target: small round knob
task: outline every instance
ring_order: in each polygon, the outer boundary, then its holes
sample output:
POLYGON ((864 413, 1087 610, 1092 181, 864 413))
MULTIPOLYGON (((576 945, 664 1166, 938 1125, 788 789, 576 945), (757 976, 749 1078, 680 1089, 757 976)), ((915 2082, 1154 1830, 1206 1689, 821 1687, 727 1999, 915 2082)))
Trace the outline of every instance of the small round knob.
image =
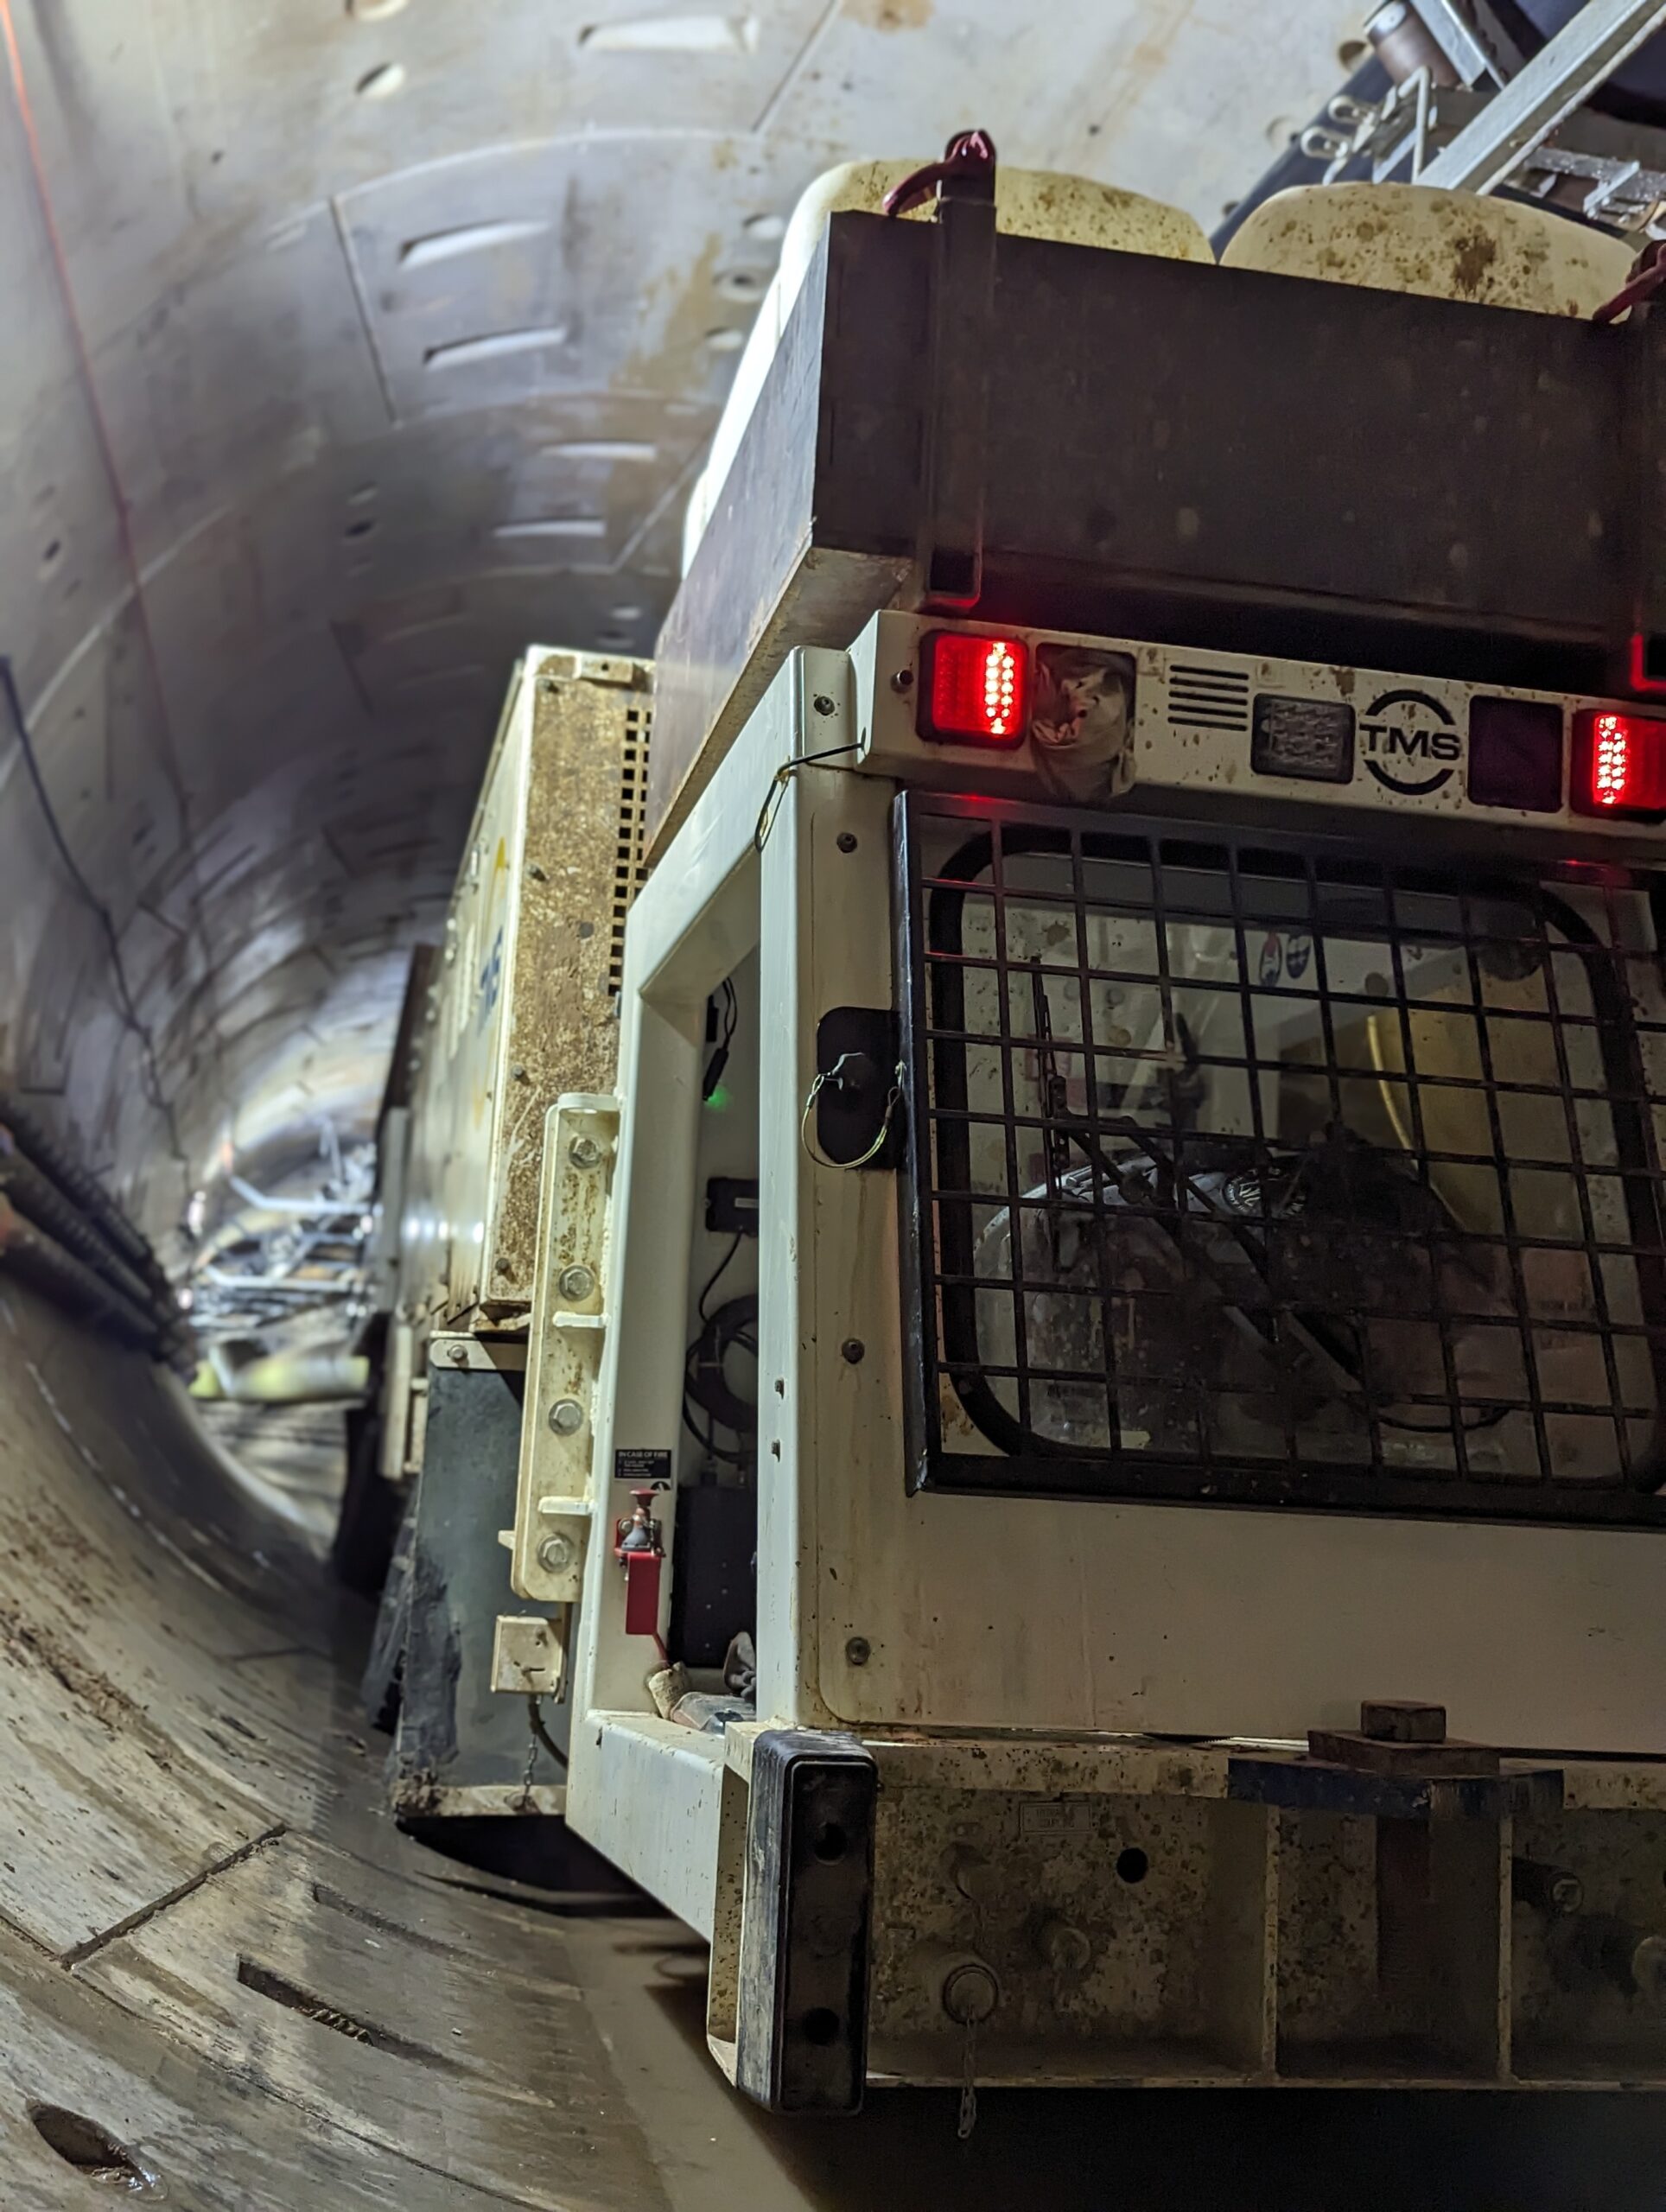
POLYGON ((948 1972, 942 1986, 942 2004, 944 2013, 956 2025, 964 2027, 982 2024, 992 2015, 999 2000, 999 1986, 992 1970, 980 1961, 968 1960, 957 1964, 948 1972))

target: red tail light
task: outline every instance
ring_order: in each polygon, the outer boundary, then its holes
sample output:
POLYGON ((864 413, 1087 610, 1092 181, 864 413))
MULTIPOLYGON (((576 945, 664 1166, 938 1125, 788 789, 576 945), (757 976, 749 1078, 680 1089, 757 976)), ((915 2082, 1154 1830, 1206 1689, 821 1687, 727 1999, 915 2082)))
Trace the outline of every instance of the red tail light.
POLYGON ((1027 710, 1028 653, 1022 642, 946 630, 929 632, 922 641, 922 684, 917 727, 920 736, 937 741, 1001 746, 1018 745, 1025 733, 1027 710))
POLYGON ((1574 758, 1569 801, 1575 810, 1597 817, 1660 817, 1666 814, 1666 721, 1608 709, 1589 709, 1574 716, 1574 758))

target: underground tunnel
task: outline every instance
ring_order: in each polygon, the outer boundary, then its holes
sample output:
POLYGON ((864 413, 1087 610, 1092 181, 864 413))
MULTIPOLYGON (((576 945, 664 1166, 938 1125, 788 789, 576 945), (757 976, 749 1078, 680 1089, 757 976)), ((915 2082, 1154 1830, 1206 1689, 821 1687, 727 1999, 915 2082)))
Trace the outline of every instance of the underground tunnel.
POLYGON ((679 586, 684 515, 801 193, 834 164, 881 155, 927 158, 969 124, 986 125, 1005 162, 1148 194, 1212 233, 1370 56, 1357 4, 1318 0, 1270 16, 1134 0, 1066 11, 969 0, 764 0, 726 12, 602 0, 472 10, 434 1, 0 0, 0 2206, 74 2208, 113 2192, 225 2212, 392 2207, 786 2208, 1008 2202, 1041 2177, 1059 2204, 1650 2204, 1661 2139, 1650 2101, 1470 2104, 1218 2090, 1205 2126, 1189 2092, 992 2090, 965 2151, 950 2087, 877 2090, 849 2134, 743 2107, 706 2056, 705 1945, 591 1852, 395 1825, 361 1689, 376 1609, 331 1563, 383 1215, 375 1151, 418 948, 444 957, 448 908, 512 671, 535 646, 645 662, 679 586))

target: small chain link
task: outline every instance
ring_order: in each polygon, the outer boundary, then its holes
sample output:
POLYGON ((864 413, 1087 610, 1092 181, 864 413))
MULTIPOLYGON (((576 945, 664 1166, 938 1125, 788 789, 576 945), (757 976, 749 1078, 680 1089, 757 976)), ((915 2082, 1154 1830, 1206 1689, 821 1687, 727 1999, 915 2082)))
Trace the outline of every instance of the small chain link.
POLYGON ((958 2115, 957 2139, 963 2142, 970 2139, 976 2126, 977 2115, 976 2068, 976 2047, 977 2023, 973 2019, 967 2023, 964 2031, 964 2062, 958 2115))
POLYGON ((532 1724, 538 1709, 536 1698, 529 1700, 529 1723, 528 1746, 523 1776, 521 1808, 524 1813, 529 1809, 532 1802, 533 1779, 539 1745, 536 1729, 532 1724))

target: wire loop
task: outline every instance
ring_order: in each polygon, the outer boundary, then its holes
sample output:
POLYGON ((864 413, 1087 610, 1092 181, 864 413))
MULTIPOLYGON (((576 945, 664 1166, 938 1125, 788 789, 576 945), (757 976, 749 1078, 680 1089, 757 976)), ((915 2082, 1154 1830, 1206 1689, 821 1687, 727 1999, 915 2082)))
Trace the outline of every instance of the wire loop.
POLYGON ((905 1072, 903 1062, 897 1062, 879 1132, 868 1147, 855 1160, 837 1162, 823 1156, 810 1141, 809 1118, 818 1096, 836 1071, 830 1069, 818 1073, 810 1089, 801 1114, 800 1140, 807 1156, 817 1166, 843 1171, 859 1169, 871 1163, 883 1150, 890 1137, 897 1109, 902 1100, 905 1072))

